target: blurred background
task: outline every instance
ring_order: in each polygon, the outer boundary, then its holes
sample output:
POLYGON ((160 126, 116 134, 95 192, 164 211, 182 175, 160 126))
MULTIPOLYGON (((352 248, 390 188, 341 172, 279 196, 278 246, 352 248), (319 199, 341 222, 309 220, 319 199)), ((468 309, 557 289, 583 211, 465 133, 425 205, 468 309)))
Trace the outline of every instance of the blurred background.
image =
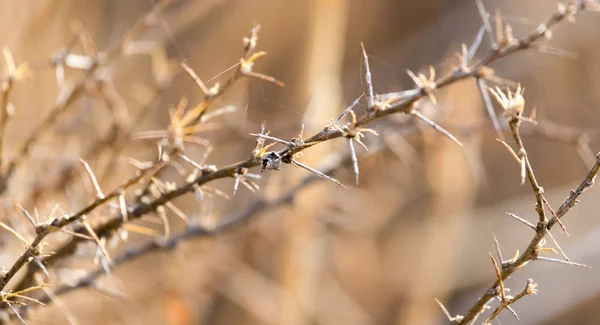
MULTIPOLYGON (((188 241, 172 252, 150 254, 113 270, 93 288, 82 289, 60 297, 65 307, 35 308, 28 324, 348 324, 444 324, 448 322, 433 298, 441 300, 452 314, 463 314, 496 277, 487 253, 494 251, 492 232, 497 236, 506 257, 527 246, 534 233, 504 214, 509 211, 535 222, 534 199, 528 186, 520 186, 520 168, 498 142, 473 80, 465 80, 439 92, 437 106, 423 100, 419 109, 457 136, 466 145, 462 148, 406 116, 389 117, 372 125, 381 137, 367 136, 367 143, 384 145, 360 159, 360 186, 345 189, 323 180, 301 191, 292 204, 261 214, 251 222, 215 238, 188 241)), ((222 166, 248 158, 256 140, 247 134, 259 132, 263 120, 273 136, 285 139, 296 137, 304 123, 306 136, 319 131, 362 93, 360 42, 364 43, 371 64, 375 93, 386 93, 415 87, 405 70, 425 72, 431 64, 441 76, 455 66, 461 43, 470 44, 482 24, 476 5, 472 0, 180 0, 168 7, 159 26, 151 27, 110 66, 114 85, 130 115, 142 112, 135 131, 165 129, 169 122, 168 109, 185 96, 193 104, 203 99, 200 91, 178 64, 185 60, 203 80, 225 80, 227 75, 218 75, 240 61, 243 38, 254 23, 261 23, 258 48, 269 53, 256 63, 256 70, 286 82, 284 88, 255 79, 244 79, 217 102, 216 107, 232 106, 236 112, 218 117, 224 128, 205 134, 214 148, 205 162, 222 166)), ((540 126, 523 125, 524 141, 537 177, 554 209, 585 176, 600 145, 600 77, 600 16, 586 12, 554 29, 550 46, 566 51, 554 56, 532 50, 516 54, 493 65, 497 76, 524 84, 527 116, 535 106, 540 126)), ((73 42, 73 26, 79 24, 86 28, 99 49, 110 48, 155 2, 150 0, 4 0, 0 12, 0 41, 11 50, 17 62, 29 62, 32 76, 17 84, 11 97, 16 112, 7 129, 7 152, 15 151, 53 105, 59 91, 50 56, 73 42)), ((563 220, 571 236, 553 232, 571 260, 590 265, 593 269, 535 262, 518 271, 507 283, 514 293, 521 291, 529 277, 539 284, 539 295, 524 298, 513 306, 524 324, 597 324, 600 297, 599 188, 584 193, 581 203, 563 220)), ((12 182, 10 196, 3 197, 5 221, 11 218, 13 200, 47 215, 55 204, 70 212, 94 198, 83 173, 59 190, 46 190, 79 167, 78 157, 88 157, 94 171, 107 166, 107 155, 89 153, 90 143, 110 130, 110 116, 103 101, 89 94, 77 100, 48 136, 36 146, 12 182)), ((252 193, 243 187, 230 200, 217 196, 198 202, 188 197, 174 202, 192 220, 216 221, 243 210, 259 197, 278 198, 309 173, 286 164, 280 172, 262 173, 260 192, 252 193)), ((518 37, 535 28, 557 8, 554 0, 489 0, 483 2, 492 13, 497 8, 518 37)), ((347 144, 339 138, 307 150, 300 161, 316 167, 325 162, 329 153, 347 150, 347 144)), ((156 155, 155 141, 129 140, 120 155, 148 161, 156 155)), ((55 268, 52 281, 61 282, 60 275, 92 268, 92 258, 82 253, 55 268)), ((22 245, 7 234, 1 234, 0 264, 10 266, 22 250, 22 245)), ((102 188, 112 189, 135 170, 122 159, 102 181, 102 188)), ((346 185, 354 182, 352 168, 342 168, 333 175, 346 185)), ((231 196, 233 180, 223 179, 209 185, 231 196)), ((132 243, 150 240, 148 236, 134 234, 114 249, 115 253, 132 243)), ((173 233, 186 227, 180 219, 169 214, 173 233)), ((206 151, 191 146, 187 155, 200 159, 206 151)), ((504 325, 517 321, 506 311, 498 318, 504 325)), ((479 56, 490 46, 485 38, 479 56)), ((365 111, 365 101, 356 111, 365 111)))

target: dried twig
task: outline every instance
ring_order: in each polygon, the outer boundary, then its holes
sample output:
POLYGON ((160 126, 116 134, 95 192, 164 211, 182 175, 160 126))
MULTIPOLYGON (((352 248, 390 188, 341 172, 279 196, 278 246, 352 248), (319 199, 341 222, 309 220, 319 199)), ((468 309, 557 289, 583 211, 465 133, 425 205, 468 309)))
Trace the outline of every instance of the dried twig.
MULTIPOLYGON (((574 265, 566 256, 550 232, 551 228, 573 207, 577 199, 585 189, 591 187, 600 167, 600 152, 597 156, 595 164, 577 190, 573 191, 557 212, 553 213, 553 219, 547 220, 545 212, 545 200, 542 187, 539 185, 527 156, 519 130, 524 103, 522 93, 518 91, 514 94, 510 93, 504 94, 500 92, 494 93, 497 99, 507 114, 511 132, 519 150, 519 158, 523 163, 527 178, 531 186, 536 202, 535 209, 538 214, 538 221, 536 226, 523 219, 512 214, 508 214, 536 231, 528 247, 516 258, 502 265, 502 270, 497 269, 497 279, 494 283, 475 303, 467 312, 460 324, 468 324, 474 321, 494 296, 495 288, 499 286, 502 288, 502 282, 512 275, 517 269, 534 260, 542 260, 551 261, 574 265), (559 252, 566 260, 543 257, 538 254, 543 251, 555 251, 544 247, 544 239, 548 235, 554 242, 559 252)), ((506 302, 503 296, 498 312, 509 305, 512 301, 506 302)), ((491 320, 498 314, 494 312, 487 321, 491 320)))
MULTIPOLYGON (((157 167, 153 166, 145 170, 141 170, 114 190, 107 194, 102 198, 98 197, 89 205, 75 213, 50 220, 49 222, 41 224, 37 224, 36 229, 37 236, 29 245, 25 252, 21 255, 4 276, 0 278, 0 290, 2 290, 15 275, 28 261, 30 257, 36 257, 39 253, 39 246, 47 235, 56 229, 62 228, 82 218, 114 198, 119 197, 124 190, 137 183, 145 176, 152 173, 157 167)), ((98 235, 97 231, 91 231, 91 233, 98 235)), ((159 163, 158 167, 162 166, 159 163)), ((75 237, 81 239, 80 237, 75 237)))
MULTIPOLYGON (((502 58, 527 48, 536 41, 544 37, 547 30, 565 18, 566 14, 557 13, 544 25, 516 42, 508 45, 501 51, 491 50, 484 55, 469 69, 458 69, 432 83, 428 93, 422 91, 414 92, 408 92, 406 97, 398 99, 388 104, 382 109, 367 112, 355 121, 354 127, 360 127, 373 121, 391 114, 410 112, 413 103, 437 90, 469 77, 477 78, 488 65, 502 58)), ((198 186, 217 179, 229 177, 236 174, 239 169, 259 166, 263 163, 261 157, 252 157, 247 160, 210 172, 197 176, 193 181, 163 193, 161 196, 147 203, 140 203, 130 210, 129 219, 135 219, 154 210, 175 198, 193 191, 198 186)), ((318 143, 331 140, 346 135, 342 129, 328 126, 318 133, 300 143, 296 143, 276 153, 280 160, 291 162, 295 154, 318 143)), ((107 234, 121 226, 122 217, 112 219, 95 230, 100 236, 107 234)), ((79 240, 75 239, 68 245, 59 249, 55 255, 46 260, 48 262, 68 255, 76 245, 79 240)), ((256 33, 253 32, 246 43, 249 44, 245 53, 254 48, 252 40, 256 33)), ((231 79, 218 89, 226 88, 236 79, 231 79)))
MULTIPOLYGON (((123 264, 133 261, 139 257, 160 250, 171 250, 176 248, 180 242, 191 239, 217 235, 234 229, 240 224, 248 221, 260 214, 293 202, 293 198, 306 188, 322 177, 314 174, 304 178, 297 184, 280 196, 272 200, 260 199, 239 213, 224 218, 221 223, 213 227, 208 228, 199 224, 189 226, 182 232, 173 235, 165 239, 157 239, 150 242, 127 248, 125 251, 111 259, 111 266, 115 268, 123 264)), ((104 267, 100 266, 73 282, 56 288, 53 292, 55 297, 63 295, 78 289, 94 285, 96 279, 106 274, 104 267)), ((349 155, 342 156, 342 152, 333 154, 325 161, 334 162, 323 168, 323 174, 328 175, 343 166, 351 162, 349 155)), ((48 304, 54 301, 51 295, 47 294, 37 300, 43 303, 48 304)), ((368 154, 378 153, 379 146, 368 154)), ((28 309, 22 308, 21 313, 26 313, 28 309)))

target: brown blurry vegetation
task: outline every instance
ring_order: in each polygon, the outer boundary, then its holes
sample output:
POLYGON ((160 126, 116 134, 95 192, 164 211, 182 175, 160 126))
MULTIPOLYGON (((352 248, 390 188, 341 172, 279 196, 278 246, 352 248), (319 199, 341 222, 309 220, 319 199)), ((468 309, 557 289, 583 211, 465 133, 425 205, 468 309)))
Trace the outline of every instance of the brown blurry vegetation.
POLYGON ((0 267, 0 323, 59 324, 460 324, 492 322, 534 324, 595 324, 600 296, 597 203, 598 189, 591 186, 598 170, 600 60, 598 4, 588 0, 560 3, 544 0, 517 1, 275 0, 61 0, 34 1, 9 0, 1 2, 2 88, 0 119, 0 267))

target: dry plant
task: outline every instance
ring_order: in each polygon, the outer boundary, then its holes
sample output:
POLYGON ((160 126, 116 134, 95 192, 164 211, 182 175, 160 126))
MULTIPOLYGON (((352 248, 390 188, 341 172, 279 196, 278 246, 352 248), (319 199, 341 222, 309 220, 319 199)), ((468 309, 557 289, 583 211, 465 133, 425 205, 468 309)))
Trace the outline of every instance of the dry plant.
MULTIPOLYGON (((375 93, 367 51, 362 47, 365 92, 318 133, 306 137, 301 128, 297 137, 287 140, 272 135, 264 124, 259 132, 249 134, 257 140, 246 160, 222 167, 206 164, 209 154, 220 149, 199 135, 223 127, 215 118, 231 111, 227 108, 215 107, 216 100, 232 89, 240 79, 248 78, 284 86, 277 78, 255 71, 255 62, 268 53, 258 50, 259 25, 254 25, 244 39, 240 61, 233 66, 225 82, 206 83, 185 61, 180 65, 197 86, 204 98, 198 103, 190 103, 183 97, 175 107, 169 109, 169 122, 165 129, 134 132, 134 128, 148 111, 154 108, 153 101, 139 110, 139 116, 131 117, 111 78, 112 65, 121 58, 138 52, 138 38, 146 28, 164 23, 160 15, 175 0, 162 0, 136 22, 117 44, 105 50, 98 49, 89 33, 79 24, 74 26, 75 42, 52 56, 51 60, 60 90, 55 104, 16 152, 8 152, 2 144, 6 143, 5 130, 15 109, 10 101, 11 92, 28 73, 28 64, 17 64, 9 49, 3 49, 4 67, 0 124, 0 193, 5 201, 11 201, 11 180, 15 173, 31 155, 32 150, 80 96, 95 96, 104 102, 111 117, 112 124, 107 134, 93 141, 78 171, 87 175, 96 196, 81 209, 66 214, 58 205, 44 217, 14 201, 14 210, 21 218, 16 224, 0 223, 5 230, 22 242, 24 250, 12 265, 3 266, 0 281, 2 320, 17 319, 24 324, 33 306, 57 303, 68 316, 68 309, 59 301, 59 296, 83 287, 94 287, 97 278, 110 273, 111 269, 154 251, 176 249, 180 242, 193 238, 215 236, 245 223, 262 212, 293 202, 294 197, 315 180, 322 178, 346 188, 344 184, 332 176, 334 170, 350 164, 359 185, 359 161, 355 144, 374 152, 382 146, 376 140, 364 141, 367 136, 374 139, 380 135, 366 125, 395 113, 411 115, 462 147, 461 139, 418 110, 424 100, 436 105, 436 91, 466 79, 476 83, 499 141, 520 166, 522 182, 531 184, 538 219, 535 223, 509 212, 510 217, 532 229, 533 237, 527 246, 511 258, 505 259, 495 236, 496 256, 490 255, 496 279, 468 311, 454 316, 438 301, 449 321, 454 324, 471 324, 488 309, 492 309, 484 323, 489 324, 505 309, 517 316, 511 305, 526 296, 537 294, 537 285, 532 279, 514 296, 509 295, 504 282, 518 269, 534 260, 584 266, 569 259, 552 233, 555 225, 568 232, 560 220, 574 207, 583 192, 592 185, 600 167, 600 153, 578 188, 571 192, 559 209, 553 209, 544 196, 544 191, 535 175, 521 136, 521 128, 524 123, 538 125, 539 129, 528 130, 555 139, 577 142, 582 134, 576 130, 560 131, 536 119, 535 111, 525 115, 524 90, 521 85, 496 76, 492 64, 519 51, 558 52, 544 43, 552 37, 551 28, 564 21, 572 21, 582 11, 600 11, 600 5, 590 0, 561 4, 548 20, 523 37, 514 37, 511 26, 497 13, 494 17, 476 0, 484 24, 470 46, 463 45, 458 64, 449 73, 441 76, 432 65, 427 75, 406 70, 416 88, 388 93, 375 93), (233 179, 232 194, 236 194, 241 185, 257 193, 261 174, 251 172, 251 168, 259 168, 261 172, 279 171, 286 164, 306 170, 310 174, 290 190, 271 199, 259 199, 239 213, 222 218, 216 223, 194 220, 173 202, 183 195, 192 195, 200 202, 208 195, 229 196, 207 185, 218 179, 233 179), (129 161, 138 170, 109 191, 102 187, 102 180, 114 171, 117 160, 128 140, 156 140, 157 148, 156 158, 151 161, 129 161), (60 285, 52 285, 49 280, 59 262, 74 257, 80 244, 94 243, 95 268, 60 285), (328 166, 311 167, 300 160, 303 150, 338 138, 345 138, 348 148, 323 159, 328 166), (128 231, 150 235, 152 240, 139 244, 131 244, 114 256, 112 251, 116 241, 126 241, 128 231), (164 228, 163 235, 134 222, 149 215, 157 215, 164 228), (112 157, 102 173, 95 171, 87 162, 105 150, 112 157), (188 225, 183 231, 172 234, 167 211, 182 218, 188 225), (188 147, 200 148, 204 155, 196 161, 186 154, 188 147), (181 174, 181 181, 168 181, 162 176, 174 170, 181 174), (80 71, 80 76, 73 81, 65 77, 65 70, 80 71), (49 238, 58 232, 69 238, 49 243, 49 238), (490 42, 490 49, 478 56, 485 38, 490 42), (499 120, 496 116, 493 99, 504 113, 499 120), (360 101, 366 102, 366 109, 360 110, 360 101), (544 253, 559 254, 548 258, 544 253), (505 133, 509 133, 512 140, 505 139, 505 133), (83 54, 74 53, 77 46, 83 54), (555 246, 549 248, 547 239, 555 246)), ((28 203, 38 203, 44 192, 64 191, 76 173, 64 173, 56 186, 36 188, 29 193, 28 203)), ((156 97, 167 85, 159 82, 154 92, 156 97)), ((177 68, 169 66, 167 74, 171 79, 177 68)))

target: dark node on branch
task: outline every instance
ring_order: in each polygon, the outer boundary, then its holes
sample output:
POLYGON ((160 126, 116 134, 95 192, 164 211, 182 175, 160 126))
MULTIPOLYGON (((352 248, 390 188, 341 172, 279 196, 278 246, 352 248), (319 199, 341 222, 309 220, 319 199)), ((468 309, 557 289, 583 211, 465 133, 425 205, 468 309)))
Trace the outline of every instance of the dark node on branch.
POLYGON ((281 159, 280 155, 276 152, 270 152, 262 158, 261 165, 261 172, 267 171, 270 170, 274 170, 279 171, 280 169, 281 159))

